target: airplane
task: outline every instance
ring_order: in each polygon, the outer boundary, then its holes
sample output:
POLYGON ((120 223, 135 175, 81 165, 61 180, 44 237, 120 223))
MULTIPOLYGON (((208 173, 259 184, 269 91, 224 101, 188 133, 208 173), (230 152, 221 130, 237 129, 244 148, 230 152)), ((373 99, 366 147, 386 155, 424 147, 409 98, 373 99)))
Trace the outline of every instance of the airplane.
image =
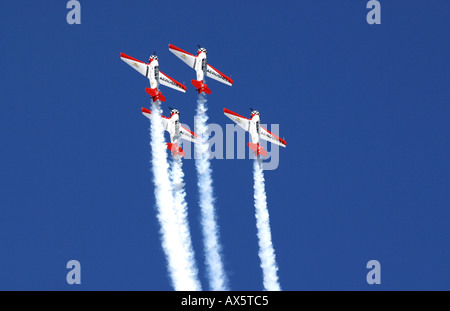
MULTIPOLYGON (((197 135, 180 124, 179 117, 179 111, 170 107, 168 108, 171 109, 171 114, 170 118, 161 115, 162 120, 164 128, 170 134, 170 138, 171 142, 167 142, 167 147, 172 153, 173 157, 184 157, 185 153, 182 148, 177 145, 179 139, 184 139, 195 143, 199 143, 199 138, 197 135)), ((143 107, 142 110, 143 115, 150 119, 151 110, 143 107)))
POLYGON ((158 58, 155 53, 149 57, 149 63, 145 63, 123 53, 120 53, 121 59, 129 65, 140 73, 148 78, 150 83, 150 88, 145 89, 147 93, 151 96, 154 102, 158 100, 163 102, 167 100, 166 99, 159 90, 159 84, 173 88, 184 93, 186 92, 186 86, 178 82, 165 74, 159 70, 159 65, 158 58))
POLYGON ((182 60, 189 66, 196 71, 196 80, 191 80, 191 82, 200 95, 203 91, 207 94, 211 94, 211 90, 209 88, 204 82, 204 76, 214 79, 227 85, 232 86, 233 80, 224 74, 207 63, 206 57, 207 53, 206 49, 198 45, 198 51, 196 56, 193 55, 169 43, 169 50, 182 60))
POLYGON ((260 125, 260 113, 257 111, 250 108, 252 112, 250 119, 244 117, 224 107, 224 114, 236 123, 245 130, 249 132, 251 137, 252 142, 248 143, 249 148, 254 152, 256 156, 262 155, 263 156, 267 156, 267 151, 263 147, 259 145, 259 139, 263 139, 286 148, 286 141, 275 135, 260 125))

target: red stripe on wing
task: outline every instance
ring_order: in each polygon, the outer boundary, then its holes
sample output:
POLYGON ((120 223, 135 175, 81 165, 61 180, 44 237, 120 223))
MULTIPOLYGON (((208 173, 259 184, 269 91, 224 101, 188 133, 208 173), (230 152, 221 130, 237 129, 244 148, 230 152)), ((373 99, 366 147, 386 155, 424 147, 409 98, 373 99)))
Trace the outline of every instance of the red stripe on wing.
POLYGON ((197 56, 192 55, 192 54, 181 49, 171 44, 169 44, 169 49, 171 49, 187 54, 195 57, 197 56))
MULTIPOLYGON (((142 113, 146 113, 151 114, 151 111, 149 109, 142 107, 142 113)), ((166 116, 161 115, 161 117, 167 119, 171 119, 166 117, 164 117, 166 116)))
MULTIPOLYGON (((180 83, 172 78, 165 74, 164 75, 164 76, 173 82, 180 87, 185 91, 187 90, 186 86, 180 83)), ((162 73, 161 71, 160 73, 162 73)))
POLYGON ((190 133, 195 137, 197 137, 199 136, 185 127, 181 125, 182 128, 190 133))
POLYGON ((226 108, 224 108, 224 113, 226 113, 239 117, 244 119, 249 120, 249 119, 242 116, 226 108))
POLYGON ((279 140, 280 142, 286 146, 287 144, 285 140, 280 138, 281 137, 279 137, 272 133, 268 130, 265 128, 261 126, 261 128, 263 128, 265 130, 275 138, 279 140))
POLYGON ((218 73, 230 83, 233 84, 233 80, 218 70, 209 64, 208 64, 210 67, 218 73))
POLYGON ((120 56, 124 58, 129 59, 143 64, 147 64, 143 62, 134 58, 123 53, 120 53, 120 56))

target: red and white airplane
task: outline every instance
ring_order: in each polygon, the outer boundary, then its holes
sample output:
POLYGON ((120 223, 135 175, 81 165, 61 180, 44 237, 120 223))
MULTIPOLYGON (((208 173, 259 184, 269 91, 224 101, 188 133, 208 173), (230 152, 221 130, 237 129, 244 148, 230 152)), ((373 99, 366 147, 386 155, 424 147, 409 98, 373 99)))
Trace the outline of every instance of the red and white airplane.
MULTIPOLYGON (((172 153, 173 157, 182 157, 186 155, 182 148, 177 145, 179 139, 184 139, 190 141, 194 143, 198 143, 199 139, 197 135, 180 124, 179 117, 179 110, 168 107, 171 109, 171 114, 170 118, 164 117, 166 116, 161 116, 164 128, 170 135, 170 140, 172 141, 167 143, 167 147, 172 153)), ((151 111, 146 108, 142 108, 142 114, 150 119, 151 111)))
POLYGON ((199 46, 199 48, 196 56, 193 55, 169 43, 169 50, 182 60, 189 66, 196 71, 196 80, 190 81, 197 90, 199 94, 203 92, 207 94, 211 94, 211 91, 208 87, 204 82, 204 76, 214 79, 227 85, 232 86, 233 80, 222 73, 218 70, 207 64, 207 53, 206 49, 199 46))
POLYGON ((242 116, 224 107, 224 114, 240 126, 245 130, 249 132, 251 137, 252 142, 248 143, 249 148, 254 151, 256 156, 262 155, 263 156, 267 156, 267 151, 263 147, 259 145, 259 139, 263 139, 286 148, 286 141, 275 135, 260 125, 260 115, 258 111, 252 109, 251 118, 249 119, 242 116))
POLYGON ((186 86, 178 82, 165 74, 159 70, 159 66, 158 57, 155 55, 151 55, 147 64, 123 53, 120 54, 122 60, 128 64, 140 73, 148 78, 150 83, 150 88, 145 89, 147 93, 151 96, 154 102, 158 100, 164 102, 166 99, 159 90, 159 85, 161 84, 172 88, 185 93, 186 91, 186 86))

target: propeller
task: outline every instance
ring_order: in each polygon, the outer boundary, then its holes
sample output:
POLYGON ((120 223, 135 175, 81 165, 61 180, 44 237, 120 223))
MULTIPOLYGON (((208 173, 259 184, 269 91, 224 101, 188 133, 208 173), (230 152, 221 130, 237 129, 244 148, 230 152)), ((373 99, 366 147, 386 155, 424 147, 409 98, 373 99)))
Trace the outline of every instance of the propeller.
POLYGON ((250 108, 250 109, 252 113, 252 116, 254 114, 258 114, 259 116, 259 111, 255 110, 251 107, 250 108))
POLYGON ((156 56, 157 58, 156 51, 154 51, 152 55, 150 57, 151 60, 152 56, 156 56))
POLYGON ((198 48, 199 49, 203 49, 206 54, 206 49, 204 48, 199 44, 197 44, 198 48))

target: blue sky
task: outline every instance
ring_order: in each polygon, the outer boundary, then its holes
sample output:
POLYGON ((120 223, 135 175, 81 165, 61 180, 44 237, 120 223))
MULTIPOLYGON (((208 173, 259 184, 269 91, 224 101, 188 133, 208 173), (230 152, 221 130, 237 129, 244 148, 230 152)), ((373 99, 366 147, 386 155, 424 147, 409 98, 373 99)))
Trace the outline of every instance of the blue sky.
MULTIPOLYGON (((367 25, 365 1, 229 1, 204 4, 176 1, 81 1, 81 25, 66 24, 66 0, 44 5, 43 1, 3 3, 0 23, 2 83, 0 114, 0 191, 0 290, 172 290, 161 248, 150 167, 149 122, 139 111, 150 104, 145 90, 149 83, 119 59, 120 51, 145 61, 156 49, 162 71, 188 86, 186 95, 164 87, 166 114, 168 105, 180 109, 182 122, 192 125, 197 95, 190 82, 195 73, 168 51, 169 42, 194 54, 198 42, 208 49, 208 62, 235 80, 232 87, 210 80, 211 94, 208 99, 210 121, 223 125, 232 122, 223 115, 224 106, 246 116, 250 105, 261 112, 262 123, 280 123, 280 135, 287 140, 287 148, 280 151, 279 169, 265 172, 269 212, 281 287, 285 290, 450 290, 450 242, 449 51, 449 1, 381 1, 381 25, 367 25), (73 258, 81 262, 83 284, 70 287, 66 282, 66 263, 73 258), (381 285, 366 284, 366 263, 373 258, 381 262, 381 285)), ((263 290, 257 243, 253 201, 252 161, 248 160, 212 160, 217 213, 226 268, 232 290, 263 290)), ((194 160, 184 160, 191 231, 203 288, 207 289, 194 160)))

